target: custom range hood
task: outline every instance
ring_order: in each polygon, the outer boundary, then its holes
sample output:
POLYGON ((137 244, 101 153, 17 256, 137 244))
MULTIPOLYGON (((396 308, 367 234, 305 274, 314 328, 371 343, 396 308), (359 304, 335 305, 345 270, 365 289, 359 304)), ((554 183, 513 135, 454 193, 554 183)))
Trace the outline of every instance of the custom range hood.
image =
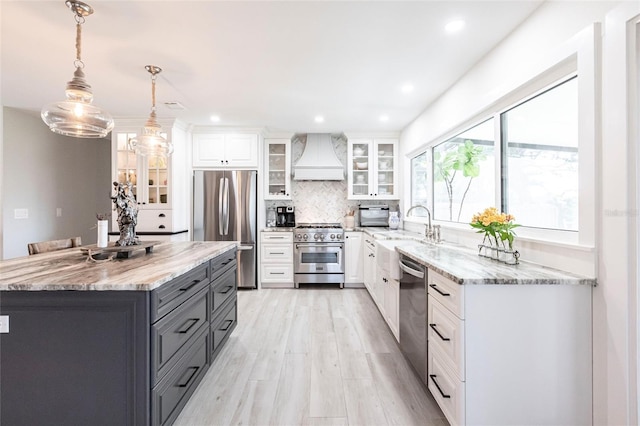
POLYGON ((294 180, 344 180, 345 177, 344 166, 337 157, 333 147, 332 138, 341 139, 345 138, 344 134, 337 135, 313 133, 296 135, 295 138, 302 140, 306 137, 306 144, 302 155, 293 168, 293 174, 294 180))

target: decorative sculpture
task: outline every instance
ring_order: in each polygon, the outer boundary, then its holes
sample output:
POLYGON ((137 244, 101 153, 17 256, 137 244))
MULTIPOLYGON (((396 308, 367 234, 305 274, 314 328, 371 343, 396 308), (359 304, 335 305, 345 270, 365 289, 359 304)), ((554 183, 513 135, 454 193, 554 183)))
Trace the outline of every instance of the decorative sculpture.
POLYGON ((115 205, 118 215, 117 221, 119 226, 120 236, 119 240, 115 244, 118 246, 124 246, 139 245, 140 242, 135 233, 135 228, 137 221, 138 207, 132 189, 132 182, 123 183, 113 182, 116 195, 111 198, 115 205))

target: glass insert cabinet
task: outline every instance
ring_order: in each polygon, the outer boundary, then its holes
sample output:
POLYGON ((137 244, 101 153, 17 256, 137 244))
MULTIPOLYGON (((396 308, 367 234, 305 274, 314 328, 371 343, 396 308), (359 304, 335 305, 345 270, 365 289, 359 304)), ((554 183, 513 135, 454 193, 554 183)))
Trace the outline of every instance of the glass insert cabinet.
POLYGON ((264 199, 271 200, 291 200, 291 141, 288 139, 265 139, 265 165, 266 169, 265 180, 265 194, 264 199))
POLYGON ((130 140, 137 136, 137 132, 118 131, 114 134, 116 149, 115 179, 119 183, 131 182, 133 192, 140 207, 160 208, 169 204, 169 195, 170 175, 168 167, 169 159, 161 157, 146 157, 137 155, 131 147, 130 140))
POLYGON ((397 139, 375 139, 349 139, 348 144, 348 198, 360 200, 373 199, 398 199, 397 178, 397 139))

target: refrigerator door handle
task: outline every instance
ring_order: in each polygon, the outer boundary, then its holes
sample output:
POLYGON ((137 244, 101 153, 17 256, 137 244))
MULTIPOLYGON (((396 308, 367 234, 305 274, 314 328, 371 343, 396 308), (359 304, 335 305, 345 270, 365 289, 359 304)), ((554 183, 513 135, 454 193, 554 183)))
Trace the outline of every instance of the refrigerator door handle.
POLYGON ((219 235, 224 235, 223 232, 223 225, 224 221, 223 219, 224 207, 223 203, 224 183, 224 178, 220 178, 219 187, 218 213, 218 215, 219 235))
POLYGON ((224 234, 222 235, 228 235, 229 231, 229 179, 225 177, 224 180, 225 185, 224 192, 224 218, 225 222, 224 227, 224 234))
POLYGON ((240 245, 236 248, 240 251, 248 250, 252 250, 253 249, 253 245, 240 245))

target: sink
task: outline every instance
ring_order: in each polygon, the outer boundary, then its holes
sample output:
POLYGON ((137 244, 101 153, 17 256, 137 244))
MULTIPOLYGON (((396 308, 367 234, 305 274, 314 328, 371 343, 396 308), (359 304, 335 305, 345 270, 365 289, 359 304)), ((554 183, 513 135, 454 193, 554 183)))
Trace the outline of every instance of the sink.
POLYGON ((376 240, 376 257, 377 265, 382 269, 388 272, 391 279, 400 279, 400 274, 398 265, 399 259, 399 254, 395 249, 395 247, 400 246, 422 244, 421 242, 411 239, 394 239, 390 240, 376 240))

